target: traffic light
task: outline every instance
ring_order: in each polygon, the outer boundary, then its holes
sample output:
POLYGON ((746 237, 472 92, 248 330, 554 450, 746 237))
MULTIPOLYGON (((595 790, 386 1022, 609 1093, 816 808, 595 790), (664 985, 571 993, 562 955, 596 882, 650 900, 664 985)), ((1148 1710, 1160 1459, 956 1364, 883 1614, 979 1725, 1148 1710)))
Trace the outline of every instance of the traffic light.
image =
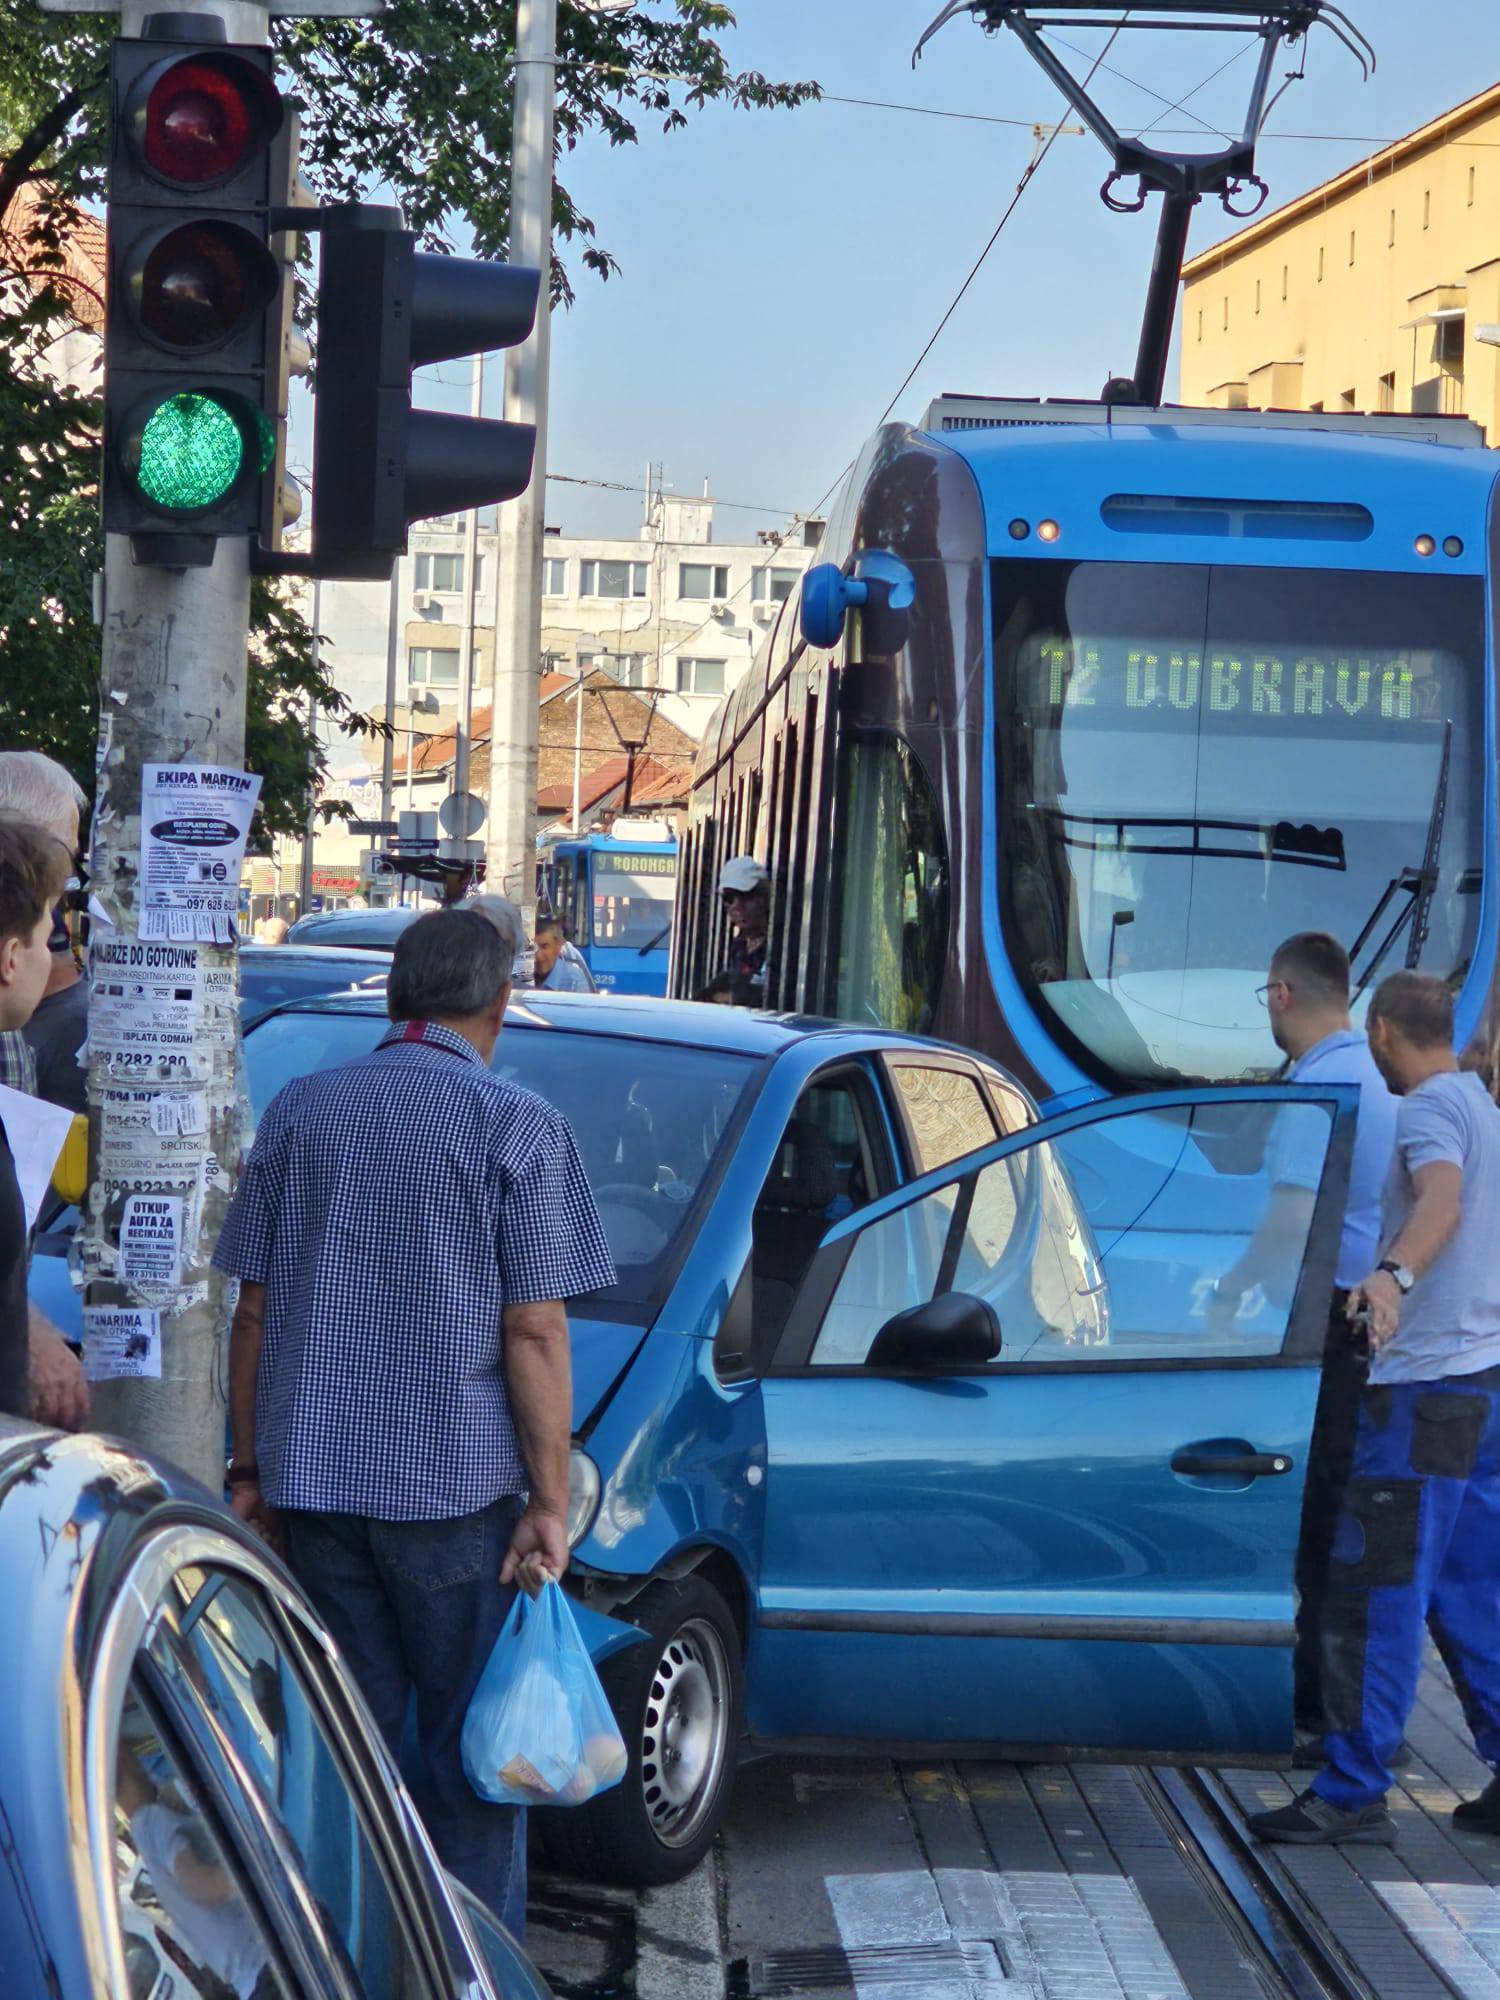
POLYGON ((413 409, 411 374, 416 367, 519 344, 535 322, 540 281, 536 270, 419 252, 397 209, 364 206, 322 211, 314 438, 311 570, 318 576, 386 578, 406 543, 408 525, 414 520, 514 499, 530 481, 535 434, 531 426, 413 409))
POLYGON ((136 561, 192 566, 212 562, 215 537, 260 531, 277 452, 277 396, 284 328, 286 273, 273 236, 271 210, 289 201, 295 160, 285 141, 286 116, 265 48, 224 44, 222 25, 209 16, 166 16, 147 23, 148 30, 186 18, 195 39, 117 39, 112 48, 103 497, 105 530, 132 535, 136 561))

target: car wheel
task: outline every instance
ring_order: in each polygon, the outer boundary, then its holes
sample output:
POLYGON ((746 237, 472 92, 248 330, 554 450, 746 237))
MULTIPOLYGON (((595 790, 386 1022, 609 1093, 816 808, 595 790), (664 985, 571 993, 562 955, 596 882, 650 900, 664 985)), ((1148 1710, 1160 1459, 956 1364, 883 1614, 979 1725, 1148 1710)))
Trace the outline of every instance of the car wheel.
POLYGON ((583 1807, 539 1809, 538 1828, 549 1860, 573 1873, 637 1888, 675 1881, 689 1873, 706 1854, 727 1810, 732 1787, 742 1710, 741 1638, 733 1615, 720 1592, 699 1576, 689 1575, 677 1581, 653 1582, 629 1608, 630 1617, 648 1636, 605 1662, 599 1673, 628 1749, 628 1770, 619 1785, 583 1807))

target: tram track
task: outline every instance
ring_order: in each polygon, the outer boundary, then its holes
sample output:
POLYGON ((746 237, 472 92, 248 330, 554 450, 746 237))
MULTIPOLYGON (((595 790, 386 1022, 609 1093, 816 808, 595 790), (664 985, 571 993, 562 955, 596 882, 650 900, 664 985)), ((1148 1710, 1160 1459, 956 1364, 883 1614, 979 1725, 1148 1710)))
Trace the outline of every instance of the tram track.
MULTIPOLYGON (((1210 1897, 1270 1996, 1291 1996, 1291 2000, 1382 2000, 1378 1990, 1361 1973, 1333 1930, 1313 1908, 1273 1848, 1257 1842, 1246 1828, 1244 1817, 1216 1773, 1200 1769, 1141 1769, 1136 1773, 1141 1789, 1176 1845, 1183 1860, 1210 1897)), ((1461 1990, 1438 1975, 1442 1985, 1457 1996, 1461 1990)))

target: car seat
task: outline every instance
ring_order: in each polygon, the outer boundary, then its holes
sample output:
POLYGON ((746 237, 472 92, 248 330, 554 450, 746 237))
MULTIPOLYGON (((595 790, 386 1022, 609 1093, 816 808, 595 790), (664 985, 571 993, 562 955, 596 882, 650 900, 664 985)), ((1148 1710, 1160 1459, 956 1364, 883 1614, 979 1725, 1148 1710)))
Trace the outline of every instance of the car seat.
POLYGON ((840 1194, 836 1160, 825 1133, 816 1125, 795 1115, 789 1122, 756 1205, 753 1222, 753 1338, 755 1355, 763 1358, 781 1335, 796 1293, 828 1226, 828 1212, 840 1194))

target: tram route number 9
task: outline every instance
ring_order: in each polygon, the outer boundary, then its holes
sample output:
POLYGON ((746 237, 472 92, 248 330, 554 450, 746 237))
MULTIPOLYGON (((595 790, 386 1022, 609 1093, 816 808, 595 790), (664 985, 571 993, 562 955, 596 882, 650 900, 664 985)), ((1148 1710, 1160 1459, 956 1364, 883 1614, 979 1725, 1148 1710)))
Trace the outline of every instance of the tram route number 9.
POLYGON ((1156 649, 1138 646, 1059 642, 1040 646, 1038 660, 1047 681, 1048 704, 1053 710, 1178 711, 1267 716, 1349 717, 1398 723, 1442 715, 1444 679, 1430 653, 1419 669, 1406 654, 1334 655, 1156 649))

